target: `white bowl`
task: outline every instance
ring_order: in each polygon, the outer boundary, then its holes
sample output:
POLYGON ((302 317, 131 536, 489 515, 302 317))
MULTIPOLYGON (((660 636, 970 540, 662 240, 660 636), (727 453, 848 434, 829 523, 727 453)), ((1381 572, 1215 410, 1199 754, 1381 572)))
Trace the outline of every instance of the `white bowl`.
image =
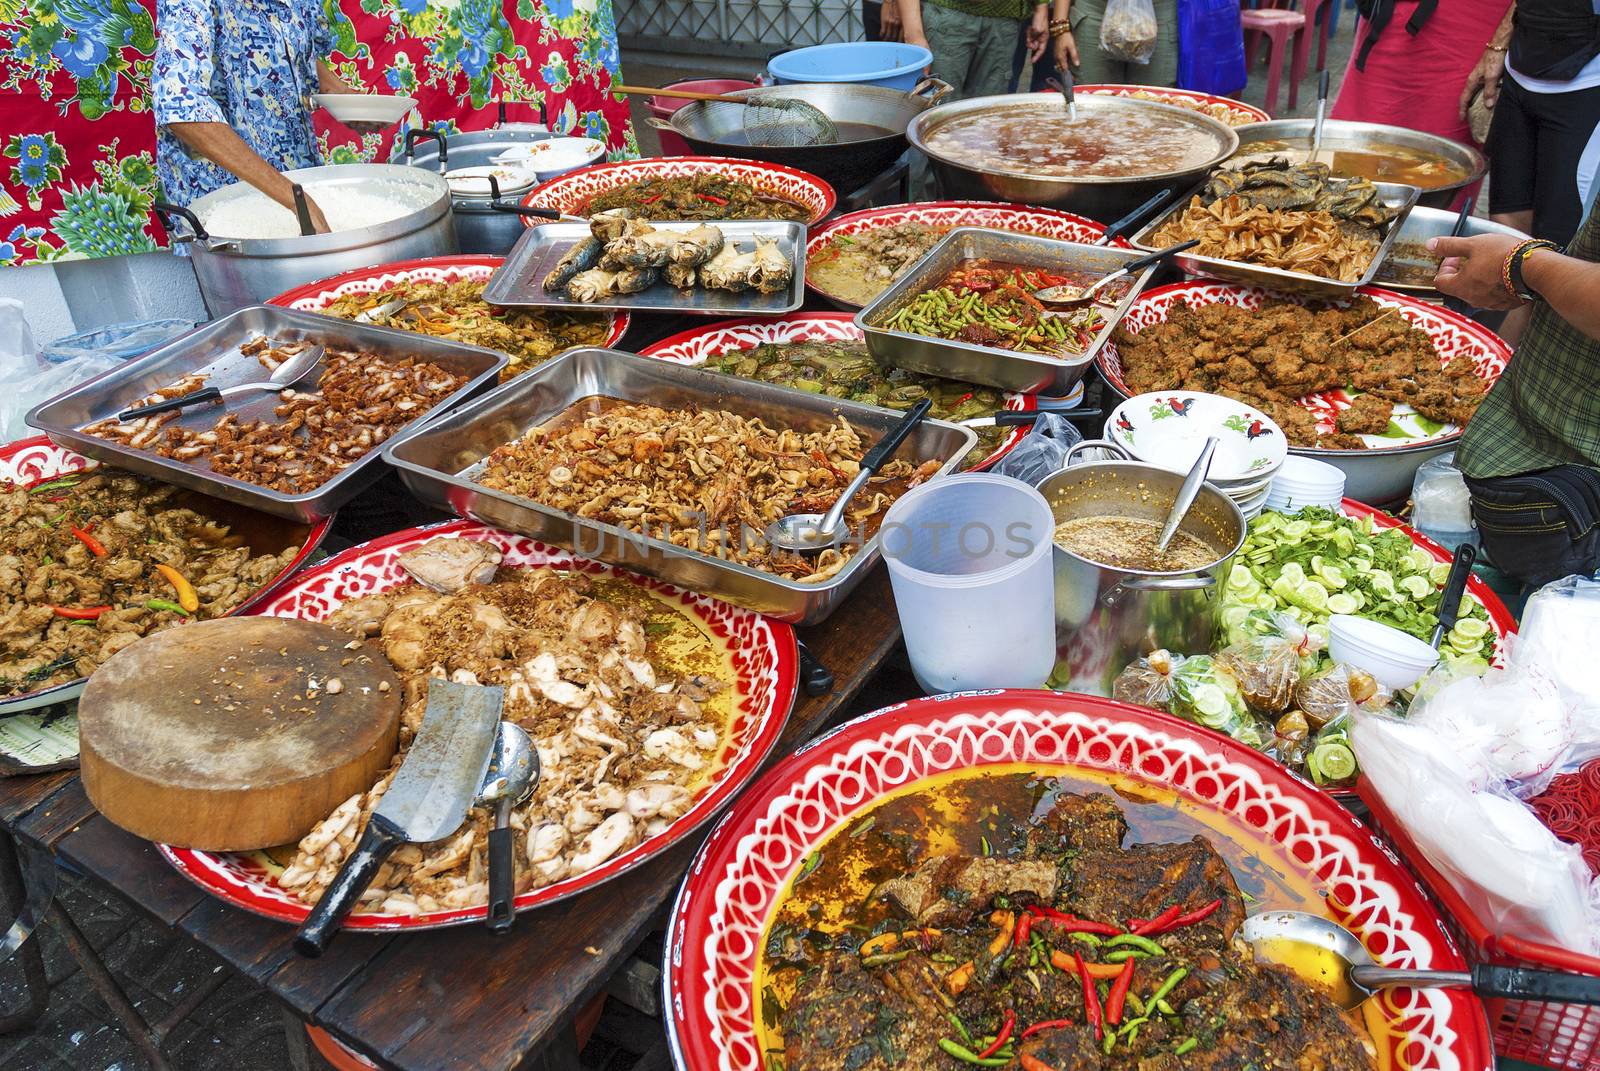
POLYGON ((1287 444, 1280 428, 1264 413, 1241 402, 1218 395, 1188 391, 1162 391, 1139 395, 1121 402, 1112 413, 1106 424, 1108 436, 1140 460, 1177 472, 1189 471, 1208 437, 1216 436, 1219 440, 1207 480, 1221 484, 1246 484, 1277 471, 1286 458, 1287 444))
POLYGON ((313 99, 318 106, 328 111, 335 120, 346 124, 360 122, 389 125, 399 122, 418 104, 414 97, 357 93, 335 94, 318 93, 313 95, 313 99))
POLYGON ((1345 473, 1335 466, 1309 457, 1291 454, 1284 461, 1279 472, 1279 477, 1292 483, 1309 487, 1336 487, 1342 490, 1345 483, 1345 473))
POLYGON ((558 137, 517 145, 500 153, 494 159, 496 163, 516 165, 533 169, 542 183, 595 162, 606 152, 605 145, 598 140, 579 137, 558 137))
POLYGON ((1387 625, 1353 615, 1335 614, 1329 618, 1329 652, 1334 661, 1350 664, 1369 673, 1385 688, 1396 691, 1411 687, 1439 661, 1439 652, 1422 640, 1387 625))
POLYGON ((453 169, 445 172, 445 179, 454 195, 472 197, 490 197, 492 193, 489 176, 494 176, 502 196, 524 192, 539 181, 537 174, 531 167, 510 165, 480 165, 453 169))

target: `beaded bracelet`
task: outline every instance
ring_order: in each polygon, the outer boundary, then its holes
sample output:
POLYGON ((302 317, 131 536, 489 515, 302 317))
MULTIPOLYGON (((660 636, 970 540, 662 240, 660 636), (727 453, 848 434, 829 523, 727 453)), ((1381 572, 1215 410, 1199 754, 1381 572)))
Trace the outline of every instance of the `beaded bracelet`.
POLYGON ((1504 288, 1517 301, 1524 302, 1528 299, 1517 289, 1512 276, 1513 269, 1520 259, 1536 249, 1549 249, 1556 250, 1560 248, 1558 244, 1547 240, 1537 239, 1527 239, 1515 246, 1507 255, 1503 263, 1501 277, 1504 288))

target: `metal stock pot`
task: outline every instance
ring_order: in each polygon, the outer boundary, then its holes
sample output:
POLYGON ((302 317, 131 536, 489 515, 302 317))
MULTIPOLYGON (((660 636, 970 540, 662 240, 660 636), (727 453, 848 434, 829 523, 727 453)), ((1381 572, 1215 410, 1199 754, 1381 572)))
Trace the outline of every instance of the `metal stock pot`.
MULTIPOLYGON (((427 130, 408 131, 405 152, 399 161, 423 173, 442 177, 450 170, 491 165, 504 152, 558 136, 540 126, 522 124, 449 135, 427 130)), ((459 252, 506 255, 527 229, 519 216, 526 214, 517 203, 530 186, 500 188, 497 183, 492 193, 452 192, 451 199, 459 252)))
POLYGON ((159 202, 155 206, 167 221, 174 241, 187 243, 202 295, 213 318, 244 307, 263 303, 288 289, 354 269, 457 252, 448 187, 442 177, 422 170, 386 164, 340 164, 298 169, 284 173, 289 180, 308 187, 335 185, 382 190, 400 185, 412 187, 419 207, 398 218, 370 226, 326 233, 276 238, 233 238, 210 235, 203 223, 220 204, 239 198, 259 198, 265 196, 248 183, 235 183, 203 196, 185 208, 159 202), (187 231, 172 230, 171 216, 180 216, 188 223, 187 231))
MULTIPOLYGON (((1206 484, 1179 529, 1212 547, 1218 558, 1201 570, 1166 573, 1113 568, 1090 561, 1057 545, 1053 551, 1058 655, 1050 687, 1109 697, 1113 681, 1130 662, 1161 647, 1184 655, 1209 652, 1214 639, 1221 594, 1228 569, 1245 536, 1246 522, 1236 505, 1221 492, 1206 484)), ((1082 517, 1117 516, 1163 522, 1185 476, 1141 461, 1111 460, 1074 464, 1046 479, 1038 488, 1049 504, 1057 524, 1082 517)), ((1115 444, 1100 440, 1079 443, 1068 455, 1068 463, 1079 450, 1094 446, 1120 457, 1128 456, 1115 444)))

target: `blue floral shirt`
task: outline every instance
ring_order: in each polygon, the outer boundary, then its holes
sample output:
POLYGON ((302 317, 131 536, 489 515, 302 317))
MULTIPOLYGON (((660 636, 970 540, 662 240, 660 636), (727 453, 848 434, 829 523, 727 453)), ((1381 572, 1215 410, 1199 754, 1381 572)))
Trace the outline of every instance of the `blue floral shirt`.
POLYGON ((318 90, 317 60, 332 53, 335 46, 321 0, 156 0, 158 40, 152 79, 154 116, 158 127, 157 171, 168 199, 183 206, 237 179, 206 158, 192 156, 167 127, 178 122, 226 122, 270 165, 282 171, 319 164, 307 97, 318 90))

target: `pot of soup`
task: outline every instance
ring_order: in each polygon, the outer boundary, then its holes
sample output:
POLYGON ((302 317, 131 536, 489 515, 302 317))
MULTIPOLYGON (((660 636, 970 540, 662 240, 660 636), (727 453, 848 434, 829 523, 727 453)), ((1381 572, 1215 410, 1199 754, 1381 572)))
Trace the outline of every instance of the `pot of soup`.
POLYGON ((1231 128, 1215 118, 1186 108, 1126 97, 1084 95, 1077 98, 1075 120, 1057 94, 1023 94, 975 98, 933 107, 910 121, 906 140, 928 156, 944 197, 1025 203, 1067 210, 1102 221, 1121 217, 1160 190, 1185 190, 1236 150, 1239 140, 1231 128))
MULTIPOLYGON (((1437 208, 1450 208, 1462 188, 1481 179, 1487 168, 1486 157, 1474 147, 1432 134, 1383 124, 1326 120, 1317 159, 1335 175, 1416 186, 1421 190, 1418 205, 1437 208)), ((1231 163, 1280 156, 1298 164, 1309 159, 1314 119, 1286 119, 1248 124, 1237 128, 1239 147, 1231 163)))
POLYGON ((1223 492, 1205 484, 1167 551, 1157 555, 1154 545, 1185 475, 1153 465, 1121 459, 1070 464, 1073 454, 1093 446, 1119 457, 1127 455, 1112 443, 1093 441, 1074 447, 1067 467, 1038 485, 1057 522, 1053 555, 1056 614, 1057 662, 1048 686, 1109 697, 1113 681, 1129 663, 1159 648, 1186 655, 1211 650, 1227 571, 1244 538, 1247 524, 1237 506, 1223 492))

